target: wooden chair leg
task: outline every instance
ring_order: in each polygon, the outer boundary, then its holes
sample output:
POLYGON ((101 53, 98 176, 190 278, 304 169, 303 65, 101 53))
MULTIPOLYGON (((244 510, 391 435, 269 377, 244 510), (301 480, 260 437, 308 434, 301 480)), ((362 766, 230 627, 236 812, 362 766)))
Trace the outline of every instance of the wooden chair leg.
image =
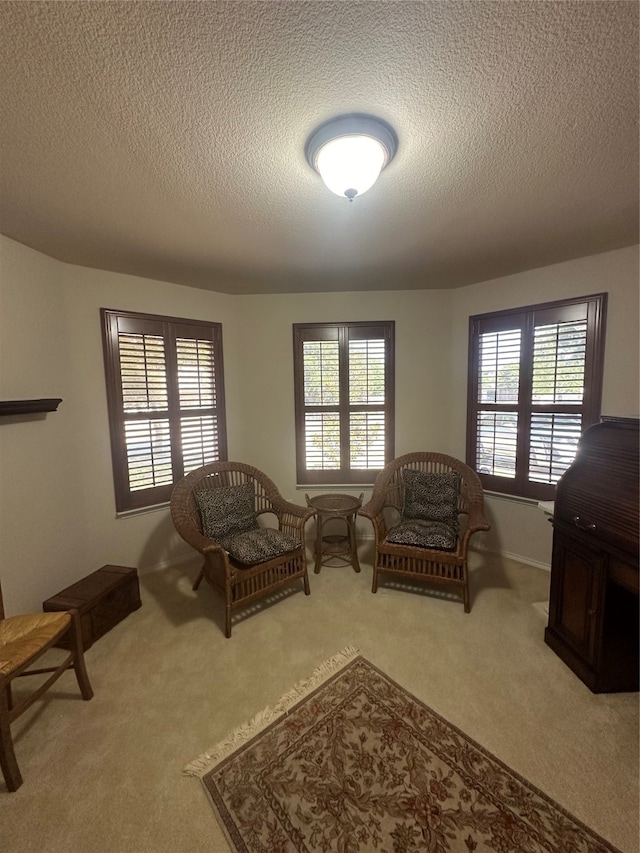
POLYGON ((14 793, 22 784, 23 780, 16 759, 10 727, 9 714, 9 685, 0 685, 0 765, 8 790, 14 793))
POLYGON ((71 610, 72 622, 70 630, 71 641, 74 654, 73 659, 73 666, 81 693, 84 700, 89 700, 94 696, 92 686, 91 686, 85 664, 81 624, 79 613, 75 610, 71 610))
POLYGON ((303 578, 305 595, 310 595, 310 586, 308 576, 305 572, 305 574, 303 578))

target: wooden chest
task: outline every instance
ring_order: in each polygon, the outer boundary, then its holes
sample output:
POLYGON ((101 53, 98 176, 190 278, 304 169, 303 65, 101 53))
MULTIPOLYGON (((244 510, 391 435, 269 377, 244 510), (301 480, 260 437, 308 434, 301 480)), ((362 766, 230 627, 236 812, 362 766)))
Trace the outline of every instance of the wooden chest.
MULTIPOLYGON (((133 611, 141 606, 138 577, 136 568, 106 565, 43 602, 43 611, 62 611, 75 608, 79 611, 82 628, 83 645, 85 650, 133 611)), ((68 641, 64 638, 59 644, 68 648, 68 641)))

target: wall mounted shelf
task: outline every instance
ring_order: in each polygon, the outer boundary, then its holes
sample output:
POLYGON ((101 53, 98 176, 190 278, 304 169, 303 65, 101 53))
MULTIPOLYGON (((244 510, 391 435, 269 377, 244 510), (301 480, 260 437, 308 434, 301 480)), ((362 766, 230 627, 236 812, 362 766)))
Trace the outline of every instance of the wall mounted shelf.
POLYGON ((11 401, 0 401, 0 416, 28 414, 40 413, 56 411, 60 402, 62 402, 62 398, 45 398, 43 399, 17 400, 11 401))

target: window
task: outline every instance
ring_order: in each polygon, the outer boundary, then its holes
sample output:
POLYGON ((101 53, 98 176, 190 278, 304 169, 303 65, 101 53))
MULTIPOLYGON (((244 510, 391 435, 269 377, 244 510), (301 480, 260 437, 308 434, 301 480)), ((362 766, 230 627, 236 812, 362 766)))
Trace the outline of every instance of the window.
POLYGON ((300 484, 329 484, 372 483, 378 471, 393 458, 394 438, 394 322, 371 322, 294 324, 294 353, 297 477, 300 484))
POLYGON ((592 296, 471 317, 470 322, 467 462, 478 471, 486 489, 543 500, 553 500, 555 485, 574 459, 579 439, 584 430, 599 419, 603 369, 606 293, 592 296))
POLYGON ((221 325, 217 324, 101 309, 116 505, 117 512, 168 502, 174 484, 193 468, 227 457, 221 325))

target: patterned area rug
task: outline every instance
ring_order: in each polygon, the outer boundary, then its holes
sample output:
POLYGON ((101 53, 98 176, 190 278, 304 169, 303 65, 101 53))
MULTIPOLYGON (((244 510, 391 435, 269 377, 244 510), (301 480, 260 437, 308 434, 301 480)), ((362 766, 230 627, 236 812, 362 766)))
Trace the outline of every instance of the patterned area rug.
POLYGON ((223 743, 188 766, 184 772, 201 778, 233 851, 252 853, 369 853, 486 853, 620 853, 587 827, 350 648, 318 668, 310 680, 297 686, 273 708, 265 711, 223 743))

